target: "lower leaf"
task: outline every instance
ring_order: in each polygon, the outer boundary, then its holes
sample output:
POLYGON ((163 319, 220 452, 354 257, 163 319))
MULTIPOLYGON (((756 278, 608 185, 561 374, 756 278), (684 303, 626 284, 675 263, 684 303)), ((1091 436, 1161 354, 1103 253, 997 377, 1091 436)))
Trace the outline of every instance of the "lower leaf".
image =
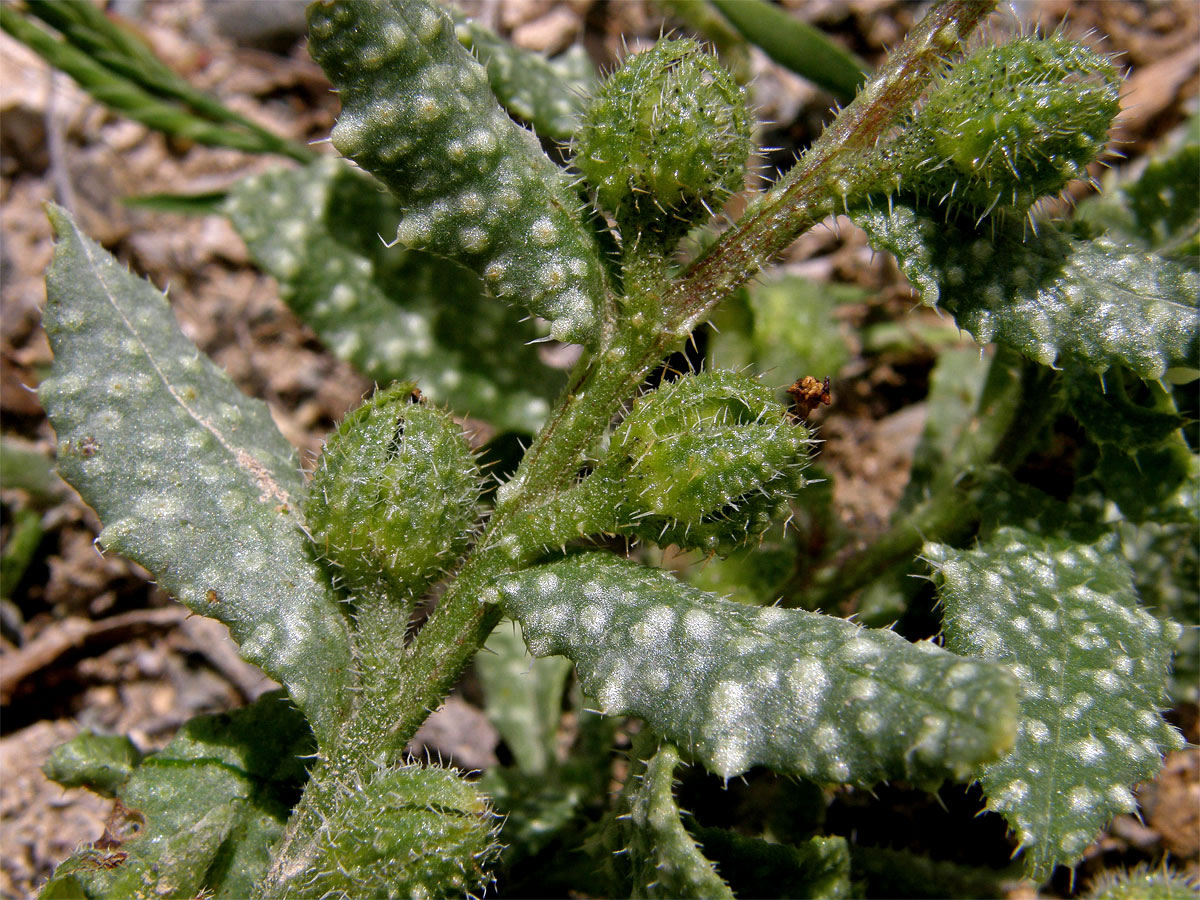
MULTIPOLYGON (((117 783, 117 799, 102 838, 81 849, 57 869, 46 889, 68 897, 75 886, 88 898, 192 897, 201 894, 218 898, 245 898, 266 872, 272 845, 279 839, 306 775, 302 759, 313 751, 313 739, 305 720, 279 691, 264 696, 250 706, 227 715, 197 717, 186 724, 167 747, 141 761, 126 778, 101 780, 101 790, 117 783)), ((54 752, 46 773, 67 784, 91 783, 96 772, 112 770, 113 746, 83 734, 54 752)), ((127 766, 131 758, 127 753, 121 755, 127 766)))
POLYGON ((452 262, 418 251, 386 248, 379 236, 393 234, 401 214, 396 203, 373 181, 339 161, 326 158, 302 169, 271 170, 238 182, 224 208, 259 264, 279 282, 281 297, 333 352, 381 385, 393 380, 415 379, 428 399, 505 428, 533 431, 540 426, 562 376, 541 364, 535 347, 528 345, 539 336, 534 323, 515 323, 510 311, 485 296, 482 282, 452 262))
POLYGON ((717 898, 733 900, 734 895, 682 824, 680 811, 673 796, 674 772, 680 760, 678 750, 669 744, 663 744, 644 764, 644 771, 631 776, 635 782, 626 786, 625 797, 628 809, 623 819, 629 860, 632 867, 632 897, 717 898))
POLYGON ((752 607, 720 599, 676 580, 673 576, 604 554, 582 554, 500 578, 488 599, 503 601, 520 620, 533 655, 565 654, 576 662, 582 686, 607 714, 635 714, 717 774, 731 778, 758 764, 820 782, 870 784, 892 777, 927 783, 966 774, 1010 748, 1015 728, 1016 683, 1004 667, 959 658, 930 643, 912 644, 890 631, 861 628, 845 620, 804 611, 752 607))
POLYGON ((160 586, 197 613, 217 618, 228 626, 243 655, 287 687, 291 697, 308 718, 322 745, 332 741, 350 707, 350 633, 327 578, 312 558, 297 509, 307 490, 292 448, 274 424, 266 404, 246 396, 183 335, 162 292, 133 275, 81 232, 63 209, 47 208, 58 240, 47 280, 47 306, 42 320, 56 359, 38 395, 56 431, 58 471, 95 510, 104 524, 98 545, 125 555, 151 571, 160 586))
POLYGON ((924 552, 934 567, 940 597, 945 605, 946 645, 955 651, 1009 664, 1021 682, 1020 721, 1016 746, 1008 756, 982 768, 980 778, 991 807, 1002 813, 1015 830, 1024 850, 1027 873, 1036 880, 1045 880, 1057 864, 1073 864, 1111 816, 1137 808, 1131 786, 1158 773, 1164 751, 1182 746, 1181 736, 1158 715, 1164 696, 1172 646, 1180 627, 1157 619, 1139 607, 1129 566, 1115 552, 1109 539, 1090 544, 1003 527, 976 550, 962 551, 942 545, 927 545, 924 552))

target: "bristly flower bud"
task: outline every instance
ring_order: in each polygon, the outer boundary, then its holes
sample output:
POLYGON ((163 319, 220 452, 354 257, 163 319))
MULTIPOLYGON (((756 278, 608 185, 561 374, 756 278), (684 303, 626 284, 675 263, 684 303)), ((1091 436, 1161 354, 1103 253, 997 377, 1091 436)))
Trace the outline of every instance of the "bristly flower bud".
POLYGON ((482 896, 492 880, 489 869, 501 850, 495 839, 497 818, 485 794, 454 770, 430 766, 408 765, 379 771, 365 785, 345 786, 324 826, 317 833, 310 865, 289 886, 288 896, 308 898, 345 897, 403 897, 482 896))
POLYGON ((1120 79, 1111 60, 1059 35, 1022 37, 1001 46, 981 48, 951 68, 935 84, 890 155, 902 189, 916 191, 952 205, 963 205, 979 213, 1005 209, 1023 215, 1038 198, 1058 192, 1070 181, 1086 175, 1086 167, 1103 151, 1111 124, 1119 110, 1120 79))
POLYGON ((749 376, 727 371, 709 371, 668 384, 642 397, 612 437, 608 455, 594 474, 606 480, 628 524, 620 530, 654 542, 727 553, 761 535, 775 518, 786 514, 788 500, 806 483, 802 475, 811 447, 810 432, 774 399, 772 390, 749 376))
POLYGON ((647 51, 630 57, 603 84, 587 110, 574 144, 574 164, 595 189, 600 206, 614 214, 624 231, 652 228, 682 233, 688 224, 703 220, 743 185, 746 161, 751 150, 751 120, 743 90, 709 53, 693 40, 663 40, 647 51))
POLYGON ((408 596, 419 592, 464 550, 473 523, 480 486, 478 469, 462 430, 445 412, 423 404, 412 383, 400 383, 381 391, 348 415, 328 440, 313 479, 305 512, 312 538, 322 556, 338 567, 347 586, 353 591, 371 591, 380 588, 408 596))

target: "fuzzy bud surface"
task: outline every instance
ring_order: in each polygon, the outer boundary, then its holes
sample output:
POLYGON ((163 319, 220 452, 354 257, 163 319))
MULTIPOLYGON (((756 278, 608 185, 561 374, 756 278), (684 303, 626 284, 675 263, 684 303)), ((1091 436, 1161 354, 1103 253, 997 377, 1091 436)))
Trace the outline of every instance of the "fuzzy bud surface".
POLYGON ((597 473, 614 483, 632 524, 627 530, 645 539, 722 552, 732 550, 765 531, 775 517, 786 512, 787 501, 805 484, 802 474, 811 444, 809 431, 775 400, 771 389, 745 374, 716 370, 682 378, 643 396, 613 436, 608 456, 597 473))
POLYGON ((464 547, 474 518, 479 488, 479 472, 461 429, 445 412, 422 404, 411 383, 400 383, 379 392, 347 416, 327 442, 314 478, 306 509, 307 523, 319 551, 339 569, 351 589, 367 589, 382 581, 385 587, 406 592, 418 591, 457 557, 464 547))
POLYGON ((602 85, 587 111, 574 145, 574 164, 595 188, 600 205, 621 219, 642 224, 668 215, 691 222, 701 218, 742 187, 746 161, 751 149, 751 122, 743 90, 714 58, 692 40, 662 40, 648 51, 631 56, 602 85))
POLYGON ((1100 155, 1119 107, 1120 79, 1111 60, 1057 34, 1046 37, 1025 36, 1001 46, 981 48, 953 67, 935 84, 901 140, 898 156, 902 185, 980 211, 1009 208, 1022 215, 1040 197, 1058 192, 1070 181, 1086 175, 1086 166, 1100 155))

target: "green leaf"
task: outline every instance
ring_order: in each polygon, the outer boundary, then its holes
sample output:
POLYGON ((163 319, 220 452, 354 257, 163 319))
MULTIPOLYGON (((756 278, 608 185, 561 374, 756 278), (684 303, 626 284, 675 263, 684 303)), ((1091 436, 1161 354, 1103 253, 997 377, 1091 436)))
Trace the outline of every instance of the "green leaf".
POLYGON ((893 253, 925 304, 943 306, 979 343, 1001 342, 1044 364, 1053 365, 1060 356, 1070 357, 1098 372, 1123 363, 1142 379, 1160 379, 1170 367, 1200 367, 1197 333, 1196 297, 1200 294, 1200 277, 1178 264, 1102 237, 1091 240, 1079 238, 1049 223, 1038 223, 1037 233, 1024 234, 1026 223, 994 220, 977 225, 950 221, 907 199, 897 198, 852 210, 851 218, 866 231, 873 247, 893 253))
MULTIPOLYGON (((1117 505, 1125 519, 1138 523, 1154 521, 1190 523, 1194 527, 1200 523, 1200 456, 1190 450, 1180 437, 1156 447, 1135 447, 1127 451, 1118 445, 1100 444, 1098 458, 1090 471, 1079 480, 1078 491, 1084 492, 1090 489, 1117 505)), ((1086 471, 1086 463, 1081 462, 1081 467, 1086 471)))
POLYGON ((168 193, 161 193, 125 196, 122 202, 129 207, 160 212, 167 212, 191 215, 220 215, 228 198, 228 192, 223 190, 190 194, 168 193))
POLYGON ((1121 184, 1119 174, 1107 179, 1104 192, 1088 199, 1078 207, 1076 218, 1106 231, 1115 238, 1173 259, 1195 270, 1200 264, 1200 144, 1192 139, 1148 162, 1138 177, 1121 184))
POLYGON ((1164 696, 1171 648, 1180 630, 1174 623, 1160 621, 1139 607, 1129 566, 1114 553, 1111 539, 1091 545, 1006 527, 975 551, 961 551, 942 545, 926 545, 945 612, 946 646, 959 652, 1010 665, 1021 683, 1020 722, 1016 746, 1008 756, 982 768, 980 777, 991 808, 1002 813, 1017 833, 1030 877, 1045 880, 1056 864, 1073 864, 1111 817, 1137 808, 1131 787, 1159 771, 1162 752, 1182 746, 1180 735, 1158 716, 1164 696))
POLYGON ((1177 411, 1174 395, 1158 383, 1143 383, 1121 368, 1105 373, 1102 378, 1068 369, 1065 379, 1067 407, 1085 431, 1088 439, 1078 454, 1076 495, 1086 506, 1090 504, 1097 518, 1109 516, 1108 503, 1115 503, 1127 522, 1175 522, 1200 526, 1200 459, 1187 443, 1181 430, 1189 421, 1177 411))
POLYGON ((41 513, 33 509, 21 507, 14 510, 6 539, 0 557, 0 600, 8 601, 21 582, 41 543, 44 533, 41 513))
POLYGON ((581 683, 606 714, 635 714, 715 773, 731 778, 758 764, 818 781, 870 784, 889 777, 929 782, 964 774, 1008 749, 1015 725, 1016 685, 1004 668, 963 660, 928 643, 912 645, 893 632, 860 628, 844 620, 803 611, 752 607, 708 595, 665 574, 604 554, 583 554, 502 577, 488 593, 521 619, 530 649, 537 656, 563 654, 576 661, 581 683))
POLYGON ((1172 666, 1170 697, 1175 702, 1197 702, 1200 698, 1200 543, 1196 539, 1196 526, 1193 522, 1147 523, 1138 525, 1124 520, 1116 525, 1122 554, 1132 569, 1137 589, 1143 603, 1160 616, 1169 618, 1184 626, 1176 645, 1172 666))
POLYGON ((86 787, 103 796, 113 797, 127 781, 141 760, 141 754, 126 736, 104 735, 85 732, 67 742, 56 747, 43 765, 42 770, 47 777, 65 787, 86 787))
POLYGON ((518 623, 513 622, 511 628, 503 624, 491 633, 483 651, 475 659, 475 668, 484 692, 485 712, 511 750, 518 769, 527 775, 542 775, 554 766, 557 737, 562 716, 563 693, 571 670, 570 661, 560 658, 530 659, 518 623))
POLYGON ((633 889, 632 898, 734 898, 733 893, 684 827, 673 793, 674 771, 680 761, 678 749, 664 742, 649 759, 638 765, 645 769, 630 776, 635 780, 627 784, 624 796, 627 822, 622 830, 627 846, 633 889))
POLYGON ((297 509, 306 491, 293 451, 276 428, 265 404, 245 396, 183 336, 162 293, 121 268, 116 260, 83 235, 62 209, 48 208, 58 239, 48 278, 44 325, 56 358, 38 393, 58 436, 59 471, 96 510, 105 526, 99 543, 140 563, 154 574, 160 585, 196 612, 226 622, 246 658, 286 685, 323 744, 331 738, 347 713, 350 658, 348 631, 335 597, 310 554, 297 509))
POLYGON ((456 33, 460 42, 472 51, 485 68, 492 91, 500 102, 510 113, 533 126, 537 134, 562 142, 569 141, 577 128, 587 95, 594 90, 596 82, 594 68, 585 50, 578 44, 554 59, 516 47, 479 22, 461 19, 456 22, 456 33))
POLYGON ((88 900, 88 896, 85 892, 82 882, 73 875, 66 872, 65 868, 61 875, 55 873, 38 894, 39 900, 88 900))
POLYGON ((714 6, 750 41, 758 46, 775 61, 829 91, 842 101, 852 100, 865 79, 869 68, 867 64, 809 24, 762 0, 712 0, 714 6))
POLYGON ((29 14, 15 4, 0 5, 0 27, 72 78, 101 104, 151 128, 178 138, 255 153, 281 153, 303 162, 314 158, 311 148, 283 139, 224 107, 220 102, 192 88, 158 60, 142 45, 111 23, 94 5, 84 2, 32 3, 29 14), (66 39, 60 39, 33 21, 34 14, 60 28, 66 39))
POLYGON ((601 301, 606 292, 606 275, 595 240, 568 175, 543 153, 534 135, 514 123, 496 102, 483 68, 459 43, 445 11, 426 0, 392 0, 373 4, 346 0, 309 6, 310 50, 340 93, 343 107, 331 139, 339 151, 379 178, 399 200, 405 211, 396 236, 402 243, 456 260, 480 275, 493 293, 551 321, 551 334, 555 339, 586 343, 597 335, 601 301))
POLYGON ((1077 542, 1090 543, 1099 539, 1108 530, 1104 524, 1081 512, 1077 505, 1061 502, 1035 487, 1017 480, 1005 469, 999 466, 983 466, 965 472, 959 484, 969 501, 978 511, 982 536, 989 541, 997 530, 1008 527, 1018 528, 1035 533, 1068 536, 1077 542))
POLYGON ((379 236, 393 234, 401 215, 398 203, 368 178, 335 160, 323 160, 301 169, 275 169, 240 181, 233 190, 226 211, 260 265, 279 282, 282 298, 333 352, 379 383, 414 378, 427 398, 505 428, 534 432, 549 411, 549 403, 562 381, 561 374, 542 365, 532 343, 540 336, 532 323, 513 323, 510 311, 486 297, 481 281, 458 265, 426 253, 385 247, 379 236))
POLYGON ((1093 440, 1099 443, 1111 444, 1126 450, 1160 446, 1174 439, 1187 420, 1178 413, 1173 397, 1161 384, 1142 382, 1122 367, 1112 369, 1100 376, 1070 366, 1063 375, 1068 409, 1093 440))
MULTIPOLYGON (((186 724, 167 747, 141 761, 122 786, 103 840, 79 850, 57 870, 50 884, 80 884, 87 898, 192 897, 202 893, 219 898, 246 898, 267 869, 272 845, 279 839, 306 775, 302 759, 313 751, 312 736, 304 720, 279 691, 264 696, 249 707, 227 714, 197 717, 186 724)), ((67 745, 77 771, 95 771, 111 758, 111 748, 78 739, 67 745)), ((55 756, 69 752, 60 747, 55 756)))

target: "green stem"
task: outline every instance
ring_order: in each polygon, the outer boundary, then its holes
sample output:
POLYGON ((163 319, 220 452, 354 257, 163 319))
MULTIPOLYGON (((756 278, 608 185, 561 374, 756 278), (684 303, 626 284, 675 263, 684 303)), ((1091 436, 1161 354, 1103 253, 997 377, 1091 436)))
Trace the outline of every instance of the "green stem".
POLYGON ((683 338, 711 313, 713 308, 804 232, 857 197, 876 189, 879 175, 872 161, 874 149, 900 117, 910 110, 946 57, 957 52, 974 27, 993 9, 997 0, 950 0, 932 9, 874 76, 799 161, 787 176, 699 259, 672 286, 664 300, 678 323, 676 333, 683 338))
POLYGON ((403 672, 402 708, 384 739, 389 746, 400 746, 411 737, 431 709, 439 705, 504 613, 500 607, 482 600, 488 584, 503 573, 523 568, 543 553, 545 542, 563 534, 552 529, 522 527, 531 524, 522 513, 532 503, 559 493, 576 478, 581 454, 602 432, 616 412, 665 353, 661 335, 630 331, 625 342, 599 351, 583 364, 583 371, 573 379, 561 406, 506 487, 488 528, 479 545, 412 644, 403 672))
POLYGON ((883 576, 890 568, 910 563, 926 541, 945 541, 977 521, 978 513, 966 492, 959 485, 960 476, 970 469, 990 464, 1014 471, 1035 446, 1035 437, 1056 415, 1060 405, 1051 386, 1057 373, 1021 357, 1017 351, 1001 346, 992 362, 976 412, 966 425, 944 465, 945 472, 933 482, 942 486, 866 549, 817 571, 807 595, 799 601, 807 609, 832 609, 854 592, 883 576))
POLYGON ((354 773, 322 759, 313 769, 300 801, 291 814, 283 839, 274 849, 272 863, 266 875, 255 887, 255 897, 259 900, 269 900, 287 895, 292 884, 302 881, 315 861, 317 846, 313 838, 334 808, 339 791, 343 785, 353 784, 354 773))

